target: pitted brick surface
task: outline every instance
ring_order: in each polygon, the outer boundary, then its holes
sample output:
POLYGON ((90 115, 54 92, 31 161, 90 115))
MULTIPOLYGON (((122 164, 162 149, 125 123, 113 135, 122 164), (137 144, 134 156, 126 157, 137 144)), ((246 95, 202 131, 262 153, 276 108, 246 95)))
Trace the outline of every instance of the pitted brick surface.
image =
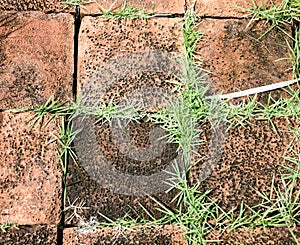
POLYGON ((18 226, 18 230, 14 229, 10 229, 5 232, 0 232, 0 244, 3 245, 23 245, 27 244, 34 245, 57 245, 57 227, 55 226, 51 226, 38 225, 34 226, 18 226))
MULTIPOLYGON (((252 244, 258 245, 289 244, 296 244, 294 239, 288 228, 281 227, 275 228, 271 228, 269 227, 264 230, 263 228, 249 229, 250 230, 239 228, 232 232, 228 234, 224 234, 220 236, 217 235, 217 233, 211 234, 205 238, 208 240, 211 239, 217 239, 222 241, 217 244, 224 245, 240 244, 249 245, 254 245, 252 244)), ((297 238, 299 236, 299 231, 295 228, 291 228, 291 230, 297 238)))
POLYGON ((183 14, 185 10, 185 0, 166 0, 162 1, 158 0, 126 0, 128 1, 122 0, 115 1, 113 0, 96 0, 86 4, 82 5, 81 12, 85 14, 97 14, 101 13, 100 8, 105 11, 110 9, 114 12, 118 12, 119 9, 124 5, 125 1, 130 7, 137 8, 141 10, 145 10, 146 13, 172 14, 183 14))
MULTIPOLYGON (((139 203, 157 218, 162 218, 162 213, 156 210, 160 206, 147 196, 139 196, 119 194, 107 188, 105 188, 96 181, 90 177, 90 173, 87 173, 85 168, 81 167, 80 160, 76 164, 72 162, 70 163, 67 181, 67 199, 65 216, 66 214, 66 224, 79 225, 81 221, 87 222, 94 217, 96 220, 106 222, 106 220, 99 213, 103 214, 113 220, 116 220, 128 215, 132 219, 138 219, 142 216, 149 220, 150 218, 139 204, 139 203), (79 217, 73 217, 74 209, 68 208, 72 203, 76 206, 82 206, 86 208, 77 211, 79 217)), ((178 193, 175 191, 171 191, 168 193, 159 193, 152 196, 157 200, 168 205, 170 207, 175 208, 176 204, 171 202, 172 198, 178 193)), ((133 171, 129 172, 134 175, 138 175, 140 174, 133 171)), ((111 182, 111 178, 107 175, 107 179, 111 182)), ((125 162, 123 168, 127 168, 126 163, 125 162)), ((122 184, 126 186, 126 181, 122 184)), ((156 169, 154 165, 152 169, 156 169)))
MULTIPOLYGON (((261 198, 255 190, 268 194, 271 189, 273 176, 275 186, 282 183, 280 180, 282 174, 287 172, 281 165, 290 165, 290 163, 282 157, 286 156, 295 157, 292 153, 290 147, 297 151, 299 144, 289 129, 294 126, 283 118, 278 118, 273 120, 277 133, 269 122, 251 120, 249 125, 245 125, 245 127, 239 126, 228 131, 225 142, 222 157, 213 170, 210 176, 200 184, 200 190, 203 191, 213 189, 209 196, 214 200, 216 200, 219 205, 226 210, 230 210, 238 205, 243 201, 246 205, 253 206, 261 202, 261 198)), ((192 179, 196 182, 203 165, 203 159, 198 166, 195 166, 192 172, 192 179)), ((201 154, 205 154, 209 146, 208 144, 203 146, 201 154)), ((210 135, 206 135, 208 143, 210 139, 210 135)))
MULTIPOLYGON (((123 97, 128 95, 132 96, 137 89, 145 89, 150 86, 157 87, 170 91, 174 87, 169 81, 175 80, 174 74, 178 67, 173 57, 182 53, 183 49, 182 45, 183 41, 181 27, 178 19, 162 19, 156 18, 150 19, 145 22, 141 20, 119 20, 100 18, 85 17, 82 23, 79 38, 78 79, 78 85, 79 97, 85 96, 93 100, 95 104, 101 97, 107 101, 113 98, 118 101, 123 97), (165 52, 162 54, 156 54, 159 52, 165 52)), ((154 95, 151 90, 150 96, 154 95)))
POLYGON ((74 12, 74 6, 69 5, 65 4, 63 0, 0 0, 0 10, 5 11, 33 11, 52 12, 50 13, 57 12, 74 12))
POLYGON ((145 226, 138 226, 130 228, 131 230, 126 229, 121 231, 119 228, 107 228, 97 229, 96 231, 88 230, 77 231, 74 229, 64 229, 64 244, 73 245, 81 244, 84 245, 107 245, 111 244, 120 245, 131 245, 135 244, 146 245, 186 245, 188 241, 184 240, 183 230, 178 227, 169 225, 163 226, 149 227, 145 226))
POLYGON ((20 225, 47 224, 58 224, 60 217, 61 193, 62 189, 61 182, 61 173, 59 164, 57 161, 57 155, 55 150, 56 144, 49 141, 53 140, 53 136, 58 134, 56 126, 54 121, 49 123, 48 127, 38 128, 30 128, 24 121, 31 116, 29 113, 16 114, 6 113, 1 113, 2 123, 0 126, 0 159, 1 157, 0 168, 0 223, 9 222, 13 222, 20 225))
POLYGON ((7 12, 0 15, 0 109, 25 108, 38 107, 47 101, 47 100, 53 93, 57 100, 62 101, 72 98, 73 64, 73 38, 74 34, 73 27, 73 17, 68 14, 50 14, 48 15, 36 12, 27 12, 9 13, 7 12))
MULTIPOLYGON (((236 92, 243 90, 284 81, 292 78, 292 74, 288 70, 292 65, 288 60, 284 59, 289 57, 289 51, 284 34, 275 28, 262 37, 261 36, 267 31, 270 26, 264 22, 254 22, 248 27, 249 20, 226 20, 206 19, 200 24, 199 28, 204 31, 204 35, 198 44, 197 49, 203 60, 203 67, 210 72, 209 76, 217 91, 225 93, 236 92)), ((286 32, 290 32, 288 26, 286 32)), ((277 93, 283 93, 280 89, 277 93)), ((262 97, 268 97, 265 93, 262 97)))
MULTIPOLYGON (((197 0, 195 5, 195 9, 196 13, 198 16, 217 17, 228 17, 226 18, 235 17, 239 17, 248 16, 246 15, 250 13, 249 12, 242 8, 253 8, 253 1, 249 0, 197 0)), ((271 6, 271 2, 272 2, 276 4, 279 4, 283 1, 279 0, 272 0, 274 1, 266 0, 256 0, 255 3, 259 6, 271 6)))
MULTIPOLYGON (((140 20, 119 20, 100 18, 84 17, 79 36, 79 98, 83 94, 88 96, 82 100, 91 99, 94 103, 98 102, 93 96, 99 99, 102 91, 106 92, 103 97, 107 102, 112 99, 119 103, 126 94, 132 96, 137 89, 151 86, 165 89, 170 91, 172 87, 166 80, 175 79, 169 67, 177 67, 164 57, 182 53, 182 47, 183 39, 180 24, 178 20, 154 18, 144 22, 140 20), (148 70, 144 72, 137 71, 127 74, 132 62, 139 68, 144 65, 148 70), (166 54, 160 54, 152 60, 149 51, 157 52, 158 50, 166 54), (102 66, 106 66, 106 77, 98 69, 102 66), (150 70, 157 65, 162 67, 161 71, 150 70), (136 53, 146 52, 145 56, 141 57, 136 53), (121 66, 129 65, 128 70, 121 66), (112 80, 116 81, 113 85, 112 80)), ((151 162, 134 161, 120 152, 110 137, 109 124, 101 122, 97 126, 97 142, 92 146, 86 146, 80 151, 78 164, 70 164, 67 190, 69 202, 73 202, 78 198, 77 203, 84 201, 89 210, 84 210, 84 219, 87 220, 92 216, 102 219, 98 211, 114 219, 124 216, 127 212, 136 217, 134 209, 138 210, 138 214, 144 212, 137 203, 140 202, 156 214, 160 214, 153 209, 157 206, 147 196, 139 197, 115 193, 109 189, 105 189, 88 175, 95 172, 83 168, 81 158, 92 159, 96 149, 100 149, 104 152, 104 156, 115 169, 112 171, 118 171, 136 176, 147 175, 162 169, 173 157, 176 148, 170 149, 171 154, 166 154, 165 159, 155 159, 151 162)), ((149 139, 149 132, 151 125, 144 123, 139 124, 131 125, 129 136, 132 140, 131 144, 142 148, 149 139), (141 125, 146 125, 146 130, 142 129, 141 125)), ((158 192, 157 197, 167 203, 172 199, 173 191, 167 194, 158 192)), ((150 88, 149 93, 152 97, 158 98, 150 88)), ((67 219, 71 217, 73 211, 69 210, 67 214, 67 219)), ((107 177, 110 181, 114 177, 107 173, 107 177)), ((121 185, 127 187, 126 178, 121 185)), ((78 219, 75 219, 69 223, 78 223, 78 219)), ((84 139, 91 140, 89 133, 84 139)), ((93 167, 99 168, 96 162, 93 167)), ((103 158, 99 156, 92 160, 103 158)))

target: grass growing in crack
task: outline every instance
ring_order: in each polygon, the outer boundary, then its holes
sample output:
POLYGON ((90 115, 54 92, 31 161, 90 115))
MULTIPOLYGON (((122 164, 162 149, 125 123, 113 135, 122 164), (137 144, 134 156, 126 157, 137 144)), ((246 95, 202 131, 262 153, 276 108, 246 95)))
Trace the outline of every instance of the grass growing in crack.
POLYGON ((258 6, 253 0, 253 7, 249 9, 250 8, 244 8, 244 10, 251 12, 252 18, 252 20, 257 19, 262 19, 273 22, 272 23, 272 28, 277 27, 281 28, 280 27, 280 25, 291 24, 295 23, 296 22, 300 22, 300 1, 298 0, 283 0, 279 5, 273 3, 272 2, 270 7, 266 7, 264 4, 260 6, 258 6))
POLYGON ((0 224, 0 231, 5 232, 7 232, 7 230, 12 229, 18 229, 16 230, 20 229, 13 223, 6 222, 2 224, 0 224))
POLYGON ((188 163, 189 160, 194 148, 202 142, 198 138, 200 132, 197 128, 197 121, 188 107, 184 100, 180 100, 172 104, 165 110, 148 116, 149 120, 155 124, 159 125, 163 129, 167 132, 166 137, 169 143, 174 143, 179 145, 180 149, 182 149, 185 162, 188 163))
POLYGON ((196 50, 196 46, 202 37, 203 33, 201 30, 196 30, 196 27, 200 24, 196 24, 197 20, 197 18, 194 14, 193 10, 189 9, 186 13, 184 19, 183 35, 184 39, 184 44, 186 59, 192 61, 194 61, 194 57, 197 55, 196 50))
POLYGON ((133 121, 138 122, 143 116, 142 109, 142 105, 134 102, 130 103, 125 97, 125 104, 115 104, 111 99, 107 104, 101 99, 96 103, 92 106, 86 106, 84 102, 80 99, 73 107, 73 112, 74 112, 72 116, 73 118, 79 115, 85 115, 94 116, 96 119, 96 123, 100 121, 112 123, 112 120, 122 120, 133 121))
POLYGON ((75 6, 79 6, 85 4, 85 1, 81 0, 71 0, 69 1, 65 1, 62 3, 69 5, 75 6))
POLYGON ((114 18, 118 20, 123 19, 141 19, 144 21, 149 18, 154 16, 152 15, 154 14, 150 14, 145 11, 145 10, 134 7, 129 4, 125 1, 121 7, 116 11, 113 8, 114 4, 115 6, 116 0, 110 7, 109 9, 105 10, 104 8, 100 7, 100 10, 104 17, 114 18))

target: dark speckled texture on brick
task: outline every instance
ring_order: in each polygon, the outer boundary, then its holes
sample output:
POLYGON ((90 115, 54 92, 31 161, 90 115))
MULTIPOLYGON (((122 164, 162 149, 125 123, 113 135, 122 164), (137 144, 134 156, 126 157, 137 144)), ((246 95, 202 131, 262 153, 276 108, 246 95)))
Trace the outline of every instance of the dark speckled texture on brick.
POLYGON ((0 231, 0 244, 3 245, 57 245, 57 227, 55 226, 35 225, 37 226, 18 226, 19 229, 9 229, 5 232, 0 231))

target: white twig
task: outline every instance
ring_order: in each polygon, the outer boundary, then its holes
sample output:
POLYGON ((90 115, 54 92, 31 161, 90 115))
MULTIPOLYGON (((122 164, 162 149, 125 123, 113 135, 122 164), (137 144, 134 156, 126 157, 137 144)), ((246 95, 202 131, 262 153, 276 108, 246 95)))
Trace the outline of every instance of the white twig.
POLYGON ((263 86, 249 89, 242 91, 226 94, 219 95, 215 95, 206 97, 208 99, 214 98, 223 99, 230 99, 242 97, 260 93, 278 89, 281 88, 289 86, 299 81, 300 81, 300 79, 295 79, 287 81, 286 81, 268 85, 263 86))

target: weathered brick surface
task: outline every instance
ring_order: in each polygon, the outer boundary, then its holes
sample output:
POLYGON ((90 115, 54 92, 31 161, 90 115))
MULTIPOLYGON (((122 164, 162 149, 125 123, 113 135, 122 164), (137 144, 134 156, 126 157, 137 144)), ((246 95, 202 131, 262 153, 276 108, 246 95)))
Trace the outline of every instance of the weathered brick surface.
MULTIPOLYGON (((244 9, 247 8, 253 8, 253 1, 249 0, 197 0, 195 5, 195 9, 196 13, 199 16, 216 17, 241 17, 246 16, 250 12, 244 9)), ((269 1, 271 0, 259 0, 254 2, 259 6, 271 6, 271 2, 277 4, 281 3, 281 0, 269 1)))
POLYGON ((219 236, 217 231, 213 234, 209 234, 206 238, 207 240, 214 239, 218 239, 223 241, 217 244, 223 245, 242 244, 249 245, 258 244, 256 245, 273 244, 296 244, 296 242, 292 235, 290 231, 292 231, 294 235, 298 238, 299 243, 299 231, 297 228, 293 228, 289 229, 284 227, 269 227, 265 229, 261 228, 250 229, 238 228, 228 234, 226 232, 219 236))
POLYGON ((183 51, 182 45, 183 41, 181 27, 178 19, 164 19, 156 18, 150 19, 146 22, 139 20, 119 20, 87 17, 83 19, 79 36, 78 78, 78 85, 79 95, 82 95, 85 90, 92 89, 90 97, 97 90, 98 96, 102 94, 105 100, 112 97, 116 100, 120 99, 120 95, 132 94, 132 91, 143 86, 160 86, 167 89, 172 87, 168 81, 175 78, 171 78, 175 65, 171 63, 174 53, 181 54, 183 51), (161 55, 156 55, 157 51, 166 52, 161 55), (96 90, 91 87, 98 88, 96 90), (104 66, 104 71, 101 70, 104 66))
POLYGON ((50 14, 48 15, 37 12, 25 12, 13 13, 5 12, 0 15, 0 109, 23 108, 37 107, 44 103, 53 93, 58 100, 63 101, 72 98, 73 64, 73 35, 74 37, 73 17, 68 14, 50 14))
POLYGON ((38 225, 36 226, 18 226, 18 229, 9 229, 5 232, 0 231, 0 244, 3 245, 23 245, 27 244, 30 245, 57 245, 57 227, 55 226, 50 226, 38 225))
POLYGON ((97 14, 101 13, 100 8, 104 10, 104 11, 110 9, 116 12, 123 6, 124 6, 125 1, 129 6, 143 10, 148 13, 172 14, 183 14, 185 10, 185 0, 166 0, 162 1, 158 0, 148 0, 144 1, 138 0, 119 0, 115 2, 114 0, 103 0, 101 1, 94 1, 90 3, 81 6, 81 12, 85 14, 97 14))
MULTIPOLYGON (((86 95, 83 99, 84 103, 89 98, 94 104, 102 97, 106 99, 113 99, 120 103, 126 95, 133 95, 137 89, 150 86, 169 89, 170 85, 167 81, 172 79, 172 71, 168 69, 170 64, 164 60, 164 55, 156 57, 155 61, 151 59, 151 55, 148 56, 148 51, 163 51, 172 57, 172 53, 181 53, 183 40, 180 25, 177 20, 156 18, 150 19, 145 23, 141 20, 118 20, 100 18, 84 17, 79 36, 79 66, 78 83, 79 97, 86 95), (133 63, 137 65, 140 70, 132 74, 128 73, 133 63), (146 56, 136 58, 135 54, 146 51, 146 56), (100 69, 103 65, 107 68, 106 78, 100 69), (154 68, 160 65, 163 69, 158 73, 154 68), (128 65, 128 69, 124 69, 124 65, 128 65), (144 66, 145 70, 141 70, 140 66, 144 66), (123 56, 128 56, 124 61, 123 56)), ((75 148, 79 159, 77 164, 71 163, 69 169, 67 193, 68 193, 67 206, 76 200, 77 205, 83 202, 90 209, 84 210, 82 215, 84 220, 88 220, 92 216, 96 216, 101 220, 100 212, 115 219, 123 216, 128 212, 134 215, 133 209, 137 208, 140 212, 144 212, 137 203, 139 201, 152 211, 156 205, 146 196, 139 197, 116 191, 112 188, 102 186, 92 175, 103 166, 98 161, 104 157, 108 160, 106 166, 111 167, 115 173, 120 173, 119 180, 123 182, 120 186, 125 188, 127 187, 135 193, 143 186, 139 186, 126 183, 126 178, 120 178, 123 174, 142 179, 143 175, 151 183, 160 183, 160 179, 151 179, 149 176, 164 169, 176 156, 176 146, 169 144, 164 148, 164 155, 155 156, 149 160, 143 160, 140 153, 135 158, 125 153, 115 141, 118 137, 112 139, 110 124, 101 122, 97 126, 95 132, 89 130, 89 125, 83 125, 84 129, 81 133, 88 142, 79 148, 75 141, 75 148), (98 169, 94 171, 86 167, 84 163, 97 161, 92 166, 98 169), (96 141, 94 145, 89 145, 94 137, 96 141), (103 156, 98 155, 99 148, 103 152, 103 156)), ((143 151, 143 147, 149 149, 149 134, 154 126, 146 123, 133 123, 130 127, 130 139, 134 146, 138 149, 138 153, 143 151)), ((169 203, 174 193, 165 194, 163 190, 156 190, 160 198, 164 198, 165 202, 169 203)), ((70 219, 73 209, 69 209, 66 214, 69 223, 79 223, 78 218, 70 219)), ((114 176, 106 172, 107 181, 115 181, 114 176)), ((159 97, 153 94, 153 90, 149 90, 150 96, 159 97)), ((152 185, 145 185, 151 192, 152 185)), ((156 214, 160 212, 153 210, 156 214)))
MULTIPOLYGON (((278 185, 283 188, 282 177, 288 171, 282 166, 291 166, 291 163, 283 157, 296 157, 292 150, 298 149, 299 145, 295 137, 291 132, 292 128, 298 125, 290 119, 289 124, 285 118, 273 118, 273 124, 267 121, 249 119, 249 123, 245 122, 245 126, 239 126, 232 128, 227 132, 222 152, 222 156, 219 161, 210 162, 205 158, 201 159, 191 172, 192 179, 197 182, 199 178, 203 174, 202 170, 206 164, 211 164, 212 170, 201 183, 199 190, 204 193, 207 190, 212 190, 209 196, 219 204, 221 208, 228 211, 239 206, 242 202, 251 207, 255 206, 264 201, 258 192, 264 193, 267 197, 272 192, 271 188, 277 188, 278 185)), ((204 135, 207 144, 200 146, 200 154, 205 156, 208 150, 221 151, 208 143, 211 139, 211 136, 207 130, 204 135)))
POLYGON ((156 244, 157 245, 186 245, 188 241, 184 240, 183 230, 178 227, 169 225, 153 227, 142 226, 132 227, 131 230, 126 229, 122 230, 116 227, 114 228, 104 228, 95 230, 81 229, 83 230, 67 229, 64 230, 64 244, 73 245, 79 244, 86 245, 103 245, 108 244, 131 245, 135 244, 148 245, 156 244))
POLYGON ((74 6, 65 4, 63 0, 24 0, 20 1, 10 0, 0 0, 0 10, 3 11, 33 11, 52 12, 50 13, 57 12, 74 12, 74 6))
MULTIPOLYGON (((262 37, 261 36, 271 27, 264 22, 254 22, 248 27, 249 20, 225 20, 207 19, 202 22, 199 28, 204 31, 204 35, 197 47, 197 52, 199 52, 203 61, 203 67, 210 72, 209 77, 218 92, 223 93, 235 92, 260 86, 266 85, 291 79, 292 75, 288 70, 293 65, 287 60, 280 60, 278 59, 289 58, 289 51, 284 34, 276 29, 272 30, 262 37)), ((287 32, 291 31, 287 28, 287 32)))
POLYGON ((0 165, 0 224, 7 222, 13 222, 20 225, 47 224, 58 224, 60 217, 61 195, 62 188, 61 183, 61 173, 59 164, 57 161, 57 155, 55 150, 56 144, 49 141, 53 140, 53 135, 57 135, 57 128, 54 121, 49 123, 46 127, 38 128, 31 128, 23 122, 30 117, 30 113, 14 114, 6 113, 0 113, 0 156, 1 160, 0 165))

